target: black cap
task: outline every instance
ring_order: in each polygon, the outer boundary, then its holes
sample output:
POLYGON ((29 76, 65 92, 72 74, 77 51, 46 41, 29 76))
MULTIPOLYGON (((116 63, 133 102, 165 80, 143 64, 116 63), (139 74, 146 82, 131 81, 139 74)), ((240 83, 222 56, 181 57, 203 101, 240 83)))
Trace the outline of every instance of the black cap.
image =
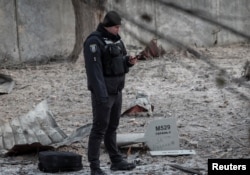
POLYGON ((118 25, 121 25, 121 18, 120 16, 117 12, 113 11, 109 11, 105 16, 103 22, 104 27, 110 27, 118 25))

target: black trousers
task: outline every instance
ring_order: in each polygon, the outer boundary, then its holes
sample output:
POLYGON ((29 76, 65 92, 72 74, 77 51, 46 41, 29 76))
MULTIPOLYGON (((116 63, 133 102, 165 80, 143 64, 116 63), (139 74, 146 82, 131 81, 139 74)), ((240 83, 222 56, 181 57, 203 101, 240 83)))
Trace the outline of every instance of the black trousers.
POLYGON ((95 96, 92 92, 91 95, 92 102, 93 120, 93 125, 90 133, 88 145, 88 160, 90 163, 90 168, 93 169, 98 168, 100 167, 100 163, 99 159, 100 155, 100 149, 101 143, 104 139, 104 144, 106 148, 112 163, 121 161, 122 157, 120 153, 119 152, 116 142, 116 131, 118 127, 121 114, 122 100, 122 92, 118 92, 120 93, 113 95, 109 95, 109 98, 107 103, 101 103, 97 101, 96 100, 95 96))

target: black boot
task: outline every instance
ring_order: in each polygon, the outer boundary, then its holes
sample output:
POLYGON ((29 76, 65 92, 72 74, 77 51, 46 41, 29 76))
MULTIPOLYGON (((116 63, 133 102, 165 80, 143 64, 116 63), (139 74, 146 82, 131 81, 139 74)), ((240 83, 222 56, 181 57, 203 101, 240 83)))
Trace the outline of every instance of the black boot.
POLYGON ((137 166, 133 163, 128 163, 128 162, 124 160, 120 161, 122 162, 112 163, 110 169, 114 171, 123 170, 131 170, 135 168, 137 166))
POLYGON ((99 168, 97 169, 91 169, 91 175, 107 175, 104 171, 99 168))

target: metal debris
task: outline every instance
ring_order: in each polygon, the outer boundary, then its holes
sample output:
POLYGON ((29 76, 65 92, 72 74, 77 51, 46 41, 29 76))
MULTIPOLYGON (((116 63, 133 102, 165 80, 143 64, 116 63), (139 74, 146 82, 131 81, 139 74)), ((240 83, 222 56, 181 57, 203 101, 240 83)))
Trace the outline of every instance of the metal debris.
POLYGON ((165 54, 167 52, 161 47, 163 46, 158 46, 157 41, 157 39, 153 38, 155 39, 152 39, 142 52, 138 55, 141 55, 137 58, 140 60, 146 60, 154 58, 159 57, 165 54))
POLYGON ((67 136, 59 127, 53 117, 52 113, 48 109, 47 101, 45 100, 36 106, 34 110, 32 110, 22 117, 18 117, 10 121, 0 125, 0 155, 13 155, 22 154, 34 151, 42 150, 46 150, 50 149, 57 148, 64 145, 69 145, 74 142, 81 140, 89 134, 92 124, 88 124, 80 127, 75 130, 70 136, 67 136))
POLYGON ((152 156, 161 155, 180 155, 195 154, 195 150, 180 150, 179 139, 179 137, 176 124, 176 119, 174 118, 161 118, 163 119, 154 120, 150 122, 145 132, 145 134, 143 133, 137 133, 117 134, 117 145, 120 146, 126 146, 134 144, 143 143, 145 143, 151 151, 150 152, 152 156))
POLYGON ((0 72, 0 95, 3 94, 9 94, 13 89, 15 85, 15 83, 12 78, 8 75, 2 74, 0 72))
POLYGON ((78 128, 69 136, 62 141, 58 143, 53 144, 51 145, 57 148, 61 146, 68 145, 69 145, 75 142, 80 141, 84 138, 88 136, 91 130, 92 126, 92 124, 90 123, 88 124, 87 124, 78 128))
POLYGON ((12 154, 24 151, 29 146, 38 148, 39 147, 51 145, 51 144, 60 142, 66 138, 67 136, 58 126, 53 117, 52 113, 48 109, 47 101, 45 100, 36 106, 34 110, 32 110, 25 115, 14 119, 9 122, 0 125, 0 154, 12 154))
POLYGON ((121 134, 117 134, 117 144, 119 147, 135 144, 139 143, 143 143, 146 142, 145 137, 144 138, 145 134, 143 133, 125 133, 121 134))
POLYGON ((123 115, 121 116, 126 115, 139 115, 137 114, 141 115, 145 114, 149 116, 152 116, 153 114, 154 107, 151 103, 149 99, 149 97, 146 93, 142 92, 138 92, 136 96, 136 98, 134 102, 130 105, 131 107, 121 114, 123 115))

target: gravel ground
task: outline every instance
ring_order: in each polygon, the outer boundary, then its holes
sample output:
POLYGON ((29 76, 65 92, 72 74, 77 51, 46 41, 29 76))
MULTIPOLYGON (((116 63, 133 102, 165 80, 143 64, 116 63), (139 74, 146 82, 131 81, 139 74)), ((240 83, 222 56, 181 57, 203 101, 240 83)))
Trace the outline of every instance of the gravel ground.
MULTIPOLYGON (((249 89, 250 85, 248 81, 240 80, 245 62, 250 59, 250 47, 246 45, 234 45, 225 47, 203 48, 196 49, 206 57, 201 61, 185 51, 177 50, 170 52, 160 58, 144 61, 140 61, 131 70, 126 79, 126 86, 123 92, 123 111, 127 109, 134 100, 138 91, 144 91, 150 96, 150 100, 154 108, 153 116, 141 115, 122 117, 118 133, 140 133, 144 132, 149 122, 161 118, 176 117, 181 149, 191 149, 196 151, 196 155, 180 156, 150 156, 148 148, 135 146, 130 148, 122 148, 121 150, 129 161, 139 160, 137 168, 129 172, 113 172, 109 170, 110 163, 106 152, 102 148, 101 166, 109 175, 116 175, 120 174, 129 175, 139 174, 143 175, 188 174, 169 165, 176 164, 188 168, 198 170, 203 174, 207 174, 207 161, 211 158, 231 158, 235 159, 250 158, 249 150, 250 146, 249 136, 250 120, 249 89)), ((90 94, 86 87, 86 78, 83 60, 81 59, 75 64, 63 63, 29 66, 25 66, 19 69, 1 69, 1 73, 11 75, 17 84, 11 93, 0 96, 0 123, 6 122, 18 116, 22 116, 32 109, 42 100, 47 99, 51 110, 57 123, 66 134, 72 133, 76 128, 91 122, 90 94)), ((33 154, 10 157, 4 157, 0 159, 0 175, 18 175, 22 174, 33 175, 45 174, 37 169, 37 152, 33 154)), ((90 174, 86 155, 87 147, 87 137, 80 142, 60 148, 61 151, 69 151, 81 154, 84 168, 80 171, 57 174, 90 174)))

